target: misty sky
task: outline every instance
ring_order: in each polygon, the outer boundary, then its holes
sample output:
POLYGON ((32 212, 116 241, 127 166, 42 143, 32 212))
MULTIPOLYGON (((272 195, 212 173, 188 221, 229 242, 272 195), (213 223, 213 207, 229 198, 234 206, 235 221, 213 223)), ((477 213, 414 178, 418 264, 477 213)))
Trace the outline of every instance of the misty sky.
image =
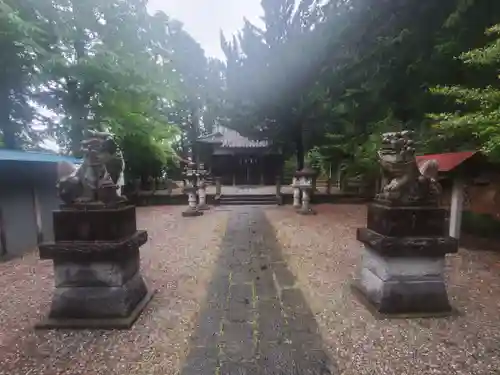
POLYGON ((260 0, 149 0, 148 7, 151 13, 160 10, 164 11, 168 16, 175 18, 183 23, 186 31, 188 31, 193 38, 200 43, 207 56, 225 58, 220 46, 219 33, 221 29, 228 38, 243 26, 243 17, 245 17, 251 22, 260 26, 260 17, 262 14, 262 9, 260 5, 260 0))

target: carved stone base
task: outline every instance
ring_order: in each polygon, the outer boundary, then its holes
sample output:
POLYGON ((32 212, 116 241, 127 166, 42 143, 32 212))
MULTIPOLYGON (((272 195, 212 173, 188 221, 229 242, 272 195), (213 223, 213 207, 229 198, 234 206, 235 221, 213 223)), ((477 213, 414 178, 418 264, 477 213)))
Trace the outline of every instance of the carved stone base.
POLYGON ((195 217, 203 215, 204 213, 196 208, 191 208, 190 206, 187 210, 182 212, 182 216, 185 217, 195 217))
POLYGON ((35 325, 35 329, 43 330, 48 329, 127 329, 131 328, 149 302, 157 291, 153 290, 147 293, 128 316, 123 318, 100 318, 96 319, 64 318, 53 318, 49 316, 45 319, 35 325))
POLYGON ((280 194, 276 196, 276 199, 277 205, 281 206, 282 204, 283 206, 283 198, 282 194, 280 194))
POLYGON ((136 232, 136 211, 135 207, 130 205, 114 209, 110 208, 88 210, 72 209, 65 209, 54 211, 53 215, 54 229, 55 242, 66 241, 113 241, 126 238, 132 235, 136 232))
POLYGON ((297 209, 297 213, 303 215, 316 215, 316 211, 314 211, 311 207, 305 208, 301 207, 297 209))
POLYGON ((373 203, 368 206, 367 221, 367 228, 372 230, 382 235, 395 237, 420 236, 443 236, 447 234, 446 218, 447 214, 446 210, 436 207, 398 206, 393 206, 377 203, 373 203))
POLYGON ((210 206, 206 204, 200 204, 198 205, 197 206, 197 210, 202 211, 210 210, 210 206))
POLYGON ((408 256, 398 257, 381 255, 369 248, 364 247, 361 268, 355 286, 364 297, 374 311, 387 316, 394 315, 405 315, 413 317, 422 316, 442 316, 452 313, 452 309, 449 303, 444 278, 444 266, 445 258, 444 254, 432 257, 428 256, 408 256))
POLYGON ((137 231, 124 237, 131 229, 136 227, 135 210, 107 209, 101 211, 83 212, 85 211, 65 212, 59 211, 54 213, 56 238, 65 239, 50 243, 41 244, 39 250, 41 259, 52 259, 54 267, 55 288, 49 313, 47 319, 35 328, 98 328, 102 329, 129 328, 152 297, 140 273, 140 262, 139 247, 147 241, 147 231, 137 231), (98 222, 107 227, 109 233, 97 227, 98 222), (73 223, 78 230, 63 221, 62 217, 73 223), (114 223, 106 222, 106 219, 115 218, 114 223), (70 237, 77 240, 70 241, 70 237))

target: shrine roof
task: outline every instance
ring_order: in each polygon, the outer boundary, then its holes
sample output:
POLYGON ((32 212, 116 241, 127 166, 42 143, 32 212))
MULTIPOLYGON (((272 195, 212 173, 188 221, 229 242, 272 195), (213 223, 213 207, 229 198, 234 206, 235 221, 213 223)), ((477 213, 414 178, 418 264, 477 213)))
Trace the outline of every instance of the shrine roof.
POLYGON ((430 154, 426 155, 416 156, 417 162, 420 164, 428 160, 437 160, 439 165, 439 172, 449 172, 456 168, 479 152, 475 151, 466 151, 464 152, 457 152, 437 154, 430 154))
POLYGON ((248 138, 243 136, 235 130, 227 128, 220 126, 219 125, 215 132, 198 138, 197 141, 203 143, 219 145, 219 147, 224 148, 266 148, 270 146, 270 142, 263 140, 252 140, 248 138))

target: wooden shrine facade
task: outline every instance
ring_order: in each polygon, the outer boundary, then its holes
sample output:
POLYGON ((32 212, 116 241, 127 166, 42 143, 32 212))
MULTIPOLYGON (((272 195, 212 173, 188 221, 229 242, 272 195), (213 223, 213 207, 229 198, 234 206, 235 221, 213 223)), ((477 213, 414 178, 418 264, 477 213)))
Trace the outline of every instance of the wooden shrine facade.
POLYGON ((199 138, 197 142, 197 158, 199 162, 205 163, 205 167, 209 170, 212 176, 216 177, 220 177, 223 185, 274 185, 276 182, 276 176, 281 176, 283 167, 283 159, 279 150, 274 150, 271 144, 266 141, 255 141, 244 137, 234 130, 222 127, 218 127, 214 133, 199 138))

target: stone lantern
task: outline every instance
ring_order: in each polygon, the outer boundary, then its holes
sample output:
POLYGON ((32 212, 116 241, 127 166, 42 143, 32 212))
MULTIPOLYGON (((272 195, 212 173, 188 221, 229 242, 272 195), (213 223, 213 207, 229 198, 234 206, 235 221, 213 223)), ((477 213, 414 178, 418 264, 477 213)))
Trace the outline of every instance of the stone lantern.
POLYGON ((183 191, 187 194, 188 198, 188 207, 182 214, 183 217, 191 217, 204 215, 202 211, 198 210, 197 205, 197 195, 196 197, 197 189, 197 183, 198 177, 195 163, 190 162, 186 167, 184 173, 185 185, 183 191))
MULTIPOLYGON (((295 172, 295 187, 299 189, 302 195, 302 200, 300 208, 296 211, 300 214, 309 215, 317 213, 310 207, 310 201, 313 189, 313 180, 316 174, 316 172, 308 166, 305 166, 302 170, 295 172)), ((295 205, 295 194, 294 196, 294 207, 295 205)))
POLYGON ((199 202, 197 208, 199 210, 206 210, 210 209, 206 202, 206 179, 209 173, 208 172, 204 167, 204 166, 203 162, 198 165, 197 174, 198 180, 197 184, 198 188, 198 192, 199 202))

